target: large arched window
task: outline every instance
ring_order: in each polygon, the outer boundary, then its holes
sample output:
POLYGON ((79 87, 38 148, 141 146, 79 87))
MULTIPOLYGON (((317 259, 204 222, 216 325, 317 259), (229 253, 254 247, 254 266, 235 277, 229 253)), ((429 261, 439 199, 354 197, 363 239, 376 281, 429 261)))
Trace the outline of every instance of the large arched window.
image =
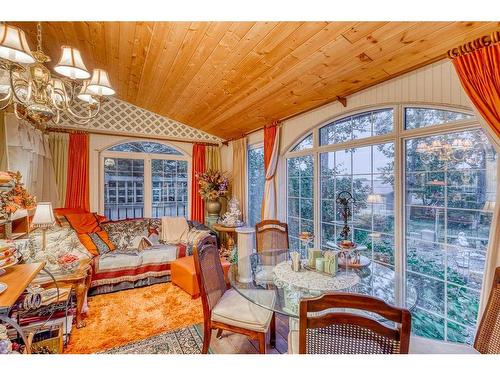
POLYGON ((146 141, 133 141, 114 145, 101 153, 102 165, 102 179, 101 210, 110 220, 117 220, 129 218, 172 216, 188 216, 189 176, 189 158, 172 146, 158 142, 146 141))
POLYGON ((441 340, 472 344, 475 331, 496 191, 496 172, 497 154, 472 114, 452 108, 394 105, 342 116, 309 132, 287 152, 287 217, 292 248, 302 246, 298 238, 301 231, 312 231, 315 235, 316 247, 329 248, 339 240, 342 222, 335 199, 341 191, 349 191, 357 202, 352 208, 353 216, 350 224, 352 240, 367 247, 363 255, 371 261, 369 277, 364 278, 362 287, 371 292, 385 290, 384 295, 376 295, 387 301, 402 301, 412 308, 412 328, 414 334, 441 340), (373 288, 382 283, 384 288, 373 288))

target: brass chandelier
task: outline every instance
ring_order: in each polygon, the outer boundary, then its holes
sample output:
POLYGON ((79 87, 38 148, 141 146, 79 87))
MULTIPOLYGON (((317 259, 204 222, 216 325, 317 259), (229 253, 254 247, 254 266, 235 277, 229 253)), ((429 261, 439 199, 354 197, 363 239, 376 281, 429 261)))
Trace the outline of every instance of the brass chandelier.
POLYGON ((107 72, 101 69, 94 69, 91 75, 86 68, 79 51, 71 46, 61 46, 62 54, 60 60, 54 67, 55 74, 44 65, 51 60, 42 50, 42 31, 40 21, 37 25, 37 51, 31 52, 24 31, 19 28, 4 23, 0 24, 0 109, 5 109, 11 104, 16 117, 42 126, 48 122, 59 124, 63 112, 70 120, 78 124, 86 124, 100 113, 102 103, 105 97, 116 93, 111 85, 107 72), (81 107, 78 111, 75 106, 81 107))

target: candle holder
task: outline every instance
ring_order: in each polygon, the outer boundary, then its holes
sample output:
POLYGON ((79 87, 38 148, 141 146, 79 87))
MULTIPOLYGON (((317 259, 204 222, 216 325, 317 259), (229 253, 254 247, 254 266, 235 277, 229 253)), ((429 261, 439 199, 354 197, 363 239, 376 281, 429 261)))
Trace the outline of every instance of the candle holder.
POLYGON ((340 234, 341 240, 341 247, 353 247, 354 243, 349 240, 350 232, 350 228, 348 224, 349 219, 352 217, 351 205, 354 205, 356 202, 351 193, 347 191, 342 191, 337 195, 336 202, 339 208, 340 214, 344 222, 343 228, 340 234))

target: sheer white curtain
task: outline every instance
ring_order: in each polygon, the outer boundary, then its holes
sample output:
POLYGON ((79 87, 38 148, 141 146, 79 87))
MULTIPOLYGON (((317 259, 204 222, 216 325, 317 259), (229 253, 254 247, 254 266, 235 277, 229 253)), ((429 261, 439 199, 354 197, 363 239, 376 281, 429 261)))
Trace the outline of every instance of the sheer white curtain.
POLYGON ((5 118, 8 152, 9 170, 14 172, 19 171, 24 176, 22 180, 28 192, 36 197, 38 202, 43 201, 49 201, 54 204, 58 202, 58 195, 48 138, 48 134, 43 134, 40 130, 36 129, 30 124, 22 120, 18 120, 13 114, 7 114, 5 118))

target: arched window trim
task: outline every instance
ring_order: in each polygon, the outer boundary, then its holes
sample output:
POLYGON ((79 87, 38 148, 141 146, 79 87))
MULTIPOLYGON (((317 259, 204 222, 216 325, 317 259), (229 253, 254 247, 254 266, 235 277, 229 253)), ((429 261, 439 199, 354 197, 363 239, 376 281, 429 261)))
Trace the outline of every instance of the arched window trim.
POLYGON ((403 137, 418 134, 422 134, 431 133, 438 128, 437 132, 442 132, 442 129, 447 128, 459 129, 463 127, 469 127, 473 125, 479 126, 475 112, 467 107, 416 102, 400 102, 398 103, 391 103, 365 106, 337 114, 337 115, 310 127, 294 140, 282 155, 286 158, 294 156, 313 154, 319 150, 325 151, 348 147, 352 144, 361 145, 382 142, 386 139, 394 138, 399 134, 403 137), (383 135, 364 138, 342 143, 320 146, 319 143, 319 129, 331 123, 367 112, 391 108, 394 110, 394 132, 383 135), (415 129, 404 129, 404 116, 406 108, 424 108, 458 112, 473 116, 475 118, 445 123, 441 125, 415 129), (292 150, 311 133, 313 134, 313 147, 309 149, 297 151, 292 150))
POLYGON ((170 142, 166 141, 159 140, 141 139, 123 139, 106 146, 100 150, 100 153, 112 154, 121 155, 127 154, 128 155, 159 155, 166 156, 174 158, 178 158, 187 159, 191 157, 186 152, 170 142), (111 151, 110 149, 119 145, 129 143, 131 142, 150 142, 159 144, 164 145, 171 148, 180 153, 179 155, 175 154, 154 153, 138 152, 116 151, 111 151))

